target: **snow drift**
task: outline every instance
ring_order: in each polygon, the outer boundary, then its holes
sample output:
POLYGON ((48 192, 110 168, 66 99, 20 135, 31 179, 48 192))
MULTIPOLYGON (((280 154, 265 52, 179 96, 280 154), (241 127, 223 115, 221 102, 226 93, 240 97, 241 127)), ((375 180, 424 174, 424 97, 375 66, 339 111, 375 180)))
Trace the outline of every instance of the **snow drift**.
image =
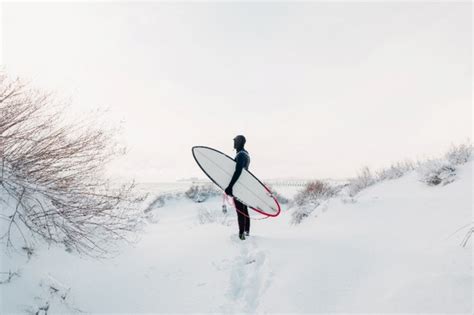
POLYGON ((49 314, 85 312, 90 313, 242 312, 291 313, 341 312, 420 313, 472 313, 472 239, 463 247, 467 231, 472 227, 472 161, 458 166, 446 185, 431 186, 422 181, 417 171, 410 171, 395 179, 380 181, 360 191, 352 198, 335 197, 324 201, 298 225, 291 224, 294 208, 285 208, 280 217, 252 222, 250 239, 243 241, 238 240, 235 212, 221 213, 222 196, 215 196, 198 203, 186 198, 170 198, 156 207, 146 208, 151 219, 136 245, 123 244, 119 255, 111 259, 97 260, 76 255, 57 247, 40 247, 35 249, 30 258, 13 253, 7 255, 3 250, 0 262, 0 314, 44 312, 49 314))

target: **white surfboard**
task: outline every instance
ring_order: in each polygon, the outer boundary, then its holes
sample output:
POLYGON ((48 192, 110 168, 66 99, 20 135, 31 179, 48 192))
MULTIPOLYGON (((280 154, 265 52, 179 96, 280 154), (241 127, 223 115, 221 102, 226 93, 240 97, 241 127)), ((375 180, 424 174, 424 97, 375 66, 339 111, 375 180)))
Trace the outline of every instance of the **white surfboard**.
MULTIPOLYGON (((269 189, 250 172, 244 168, 241 174, 237 181, 233 187, 233 196, 252 209, 267 216, 277 216, 280 212, 280 205, 269 189)), ((230 182, 236 167, 236 163, 232 158, 221 152, 212 148, 203 146, 194 146, 192 149, 193 156, 197 163, 203 171, 216 185, 225 190, 230 182)))

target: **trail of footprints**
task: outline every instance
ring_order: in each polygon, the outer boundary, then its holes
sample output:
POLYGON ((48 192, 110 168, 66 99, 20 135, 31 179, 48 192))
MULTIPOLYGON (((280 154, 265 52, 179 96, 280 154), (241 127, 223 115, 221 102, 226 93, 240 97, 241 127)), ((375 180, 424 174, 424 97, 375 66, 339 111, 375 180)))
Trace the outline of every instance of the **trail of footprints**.
POLYGON ((240 248, 240 253, 230 264, 229 272, 230 276, 230 283, 227 295, 229 302, 221 308, 223 312, 255 312, 262 296, 270 284, 274 273, 271 271, 268 258, 264 251, 259 249, 255 239, 251 237, 243 242, 235 237, 235 241, 240 248))

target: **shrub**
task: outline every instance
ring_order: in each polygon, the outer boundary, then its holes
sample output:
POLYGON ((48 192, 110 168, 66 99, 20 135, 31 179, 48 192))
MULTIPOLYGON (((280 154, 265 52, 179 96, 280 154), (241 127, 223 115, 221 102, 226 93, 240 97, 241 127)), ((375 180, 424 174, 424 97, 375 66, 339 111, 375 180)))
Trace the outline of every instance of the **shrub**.
POLYGON ((294 198, 295 203, 300 206, 305 204, 309 202, 321 199, 325 199, 333 196, 336 194, 336 190, 330 185, 321 181, 318 180, 307 183, 304 189, 297 193, 294 198))
POLYGON ((111 239, 127 239, 139 226, 141 219, 136 206, 140 199, 134 197, 132 191, 134 184, 130 183, 115 188, 103 175, 104 167, 114 156, 125 153, 114 141, 114 130, 95 129, 97 122, 95 117, 83 120, 79 119, 68 123, 65 119, 65 105, 55 100, 51 94, 36 90, 19 80, 12 80, 4 73, 0 72, 0 193, 9 198, 0 199, 1 207, 0 217, 8 227, 0 236, 6 243, 7 247, 13 247, 16 239, 11 236, 14 232, 22 237, 26 247, 30 247, 25 232, 29 231, 32 239, 39 238, 51 243, 62 244, 81 253, 96 256, 106 255, 111 249, 111 239))
POLYGON ((352 197, 356 195, 359 192, 369 186, 373 185, 376 181, 369 168, 365 166, 355 178, 349 180, 348 191, 349 195, 352 197))
POLYGON ((338 190, 332 186, 322 181, 317 180, 308 183, 305 188, 296 194, 294 201, 297 207, 292 214, 292 223, 297 224, 301 223, 301 221, 307 217, 320 205, 322 200, 325 200, 334 196, 337 194, 338 190))
POLYGON ((200 203, 208 199, 208 198, 221 195, 223 193, 219 190, 217 190, 213 184, 208 184, 200 185, 194 184, 185 192, 185 196, 194 201, 195 202, 200 203))
POLYGON ((452 145, 451 147, 445 155, 445 159, 450 163, 454 165, 464 164, 465 163, 471 160, 473 147, 471 142, 466 142, 468 143, 457 145, 452 145))
POLYGON ((233 215, 228 211, 225 213, 223 213, 222 209, 218 208, 210 208, 203 206, 199 206, 197 215, 199 224, 204 224, 217 223, 229 226, 228 225, 232 224, 233 220, 229 220, 229 219, 233 219, 233 215))
POLYGON ((431 186, 435 186, 440 184, 445 185, 451 183, 455 178, 456 172, 455 174, 456 168, 447 161, 439 160, 427 160, 419 165, 417 171, 419 175, 420 180, 425 183, 431 186))
POLYGON ((182 198, 183 194, 182 192, 169 192, 165 193, 162 193, 157 195, 149 205, 145 208, 144 212, 146 213, 154 209, 158 208, 162 208, 166 203, 166 201, 179 199, 182 198))
POLYGON ((182 198, 184 194, 183 192, 168 192, 166 193, 162 193, 157 195, 148 205, 143 211, 148 222, 153 223, 157 223, 159 220, 159 214, 155 211, 153 211, 153 210, 161 208, 165 206, 166 202, 170 201, 171 200, 177 200, 182 198))
MULTIPOLYGON (((395 163, 391 167, 377 171, 374 177, 368 168, 364 167, 357 177, 350 179, 345 191, 350 197, 354 197, 359 192, 367 187, 384 180, 389 180, 398 178, 411 171, 416 170, 421 181, 431 186, 449 184, 455 180, 456 172, 456 165, 463 164, 471 160, 473 148, 472 144, 469 140, 466 144, 452 145, 450 149, 446 152, 443 159, 431 159, 415 163, 411 161, 406 161, 395 163)), ((343 199, 343 200, 354 202, 354 198, 343 199)))
POLYGON ((299 224, 306 218, 310 216, 310 214, 321 204, 317 201, 314 201, 307 204, 302 205, 298 206, 294 211, 293 210, 291 223, 294 224, 299 224))
POLYGON ((381 181, 386 180, 396 179, 401 177, 408 172, 414 170, 415 166, 413 162, 409 161, 404 161, 402 162, 398 162, 394 164, 393 164, 388 168, 382 169, 376 172, 376 176, 375 181, 377 182, 381 181))

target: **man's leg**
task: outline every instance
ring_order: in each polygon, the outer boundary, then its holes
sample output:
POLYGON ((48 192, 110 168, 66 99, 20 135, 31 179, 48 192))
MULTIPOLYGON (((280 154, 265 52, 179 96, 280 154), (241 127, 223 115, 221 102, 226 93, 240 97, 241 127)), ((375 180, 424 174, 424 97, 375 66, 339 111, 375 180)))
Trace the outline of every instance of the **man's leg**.
POLYGON ((243 213, 247 216, 245 216, 245 220, 244 231, 245 231, 247 236, 249 235, 250 227, 250 220, 249 215, 248 208, 245 204, 243 213))
POLYGON ((244 210, 244 205, 236 199, 234 197, 234 203, 235 203, 238 220, 239 230, 239 235, 243 235, 243 234, 245 230, 245 220, 246 218, 243 213, 245 213, 244 210))

